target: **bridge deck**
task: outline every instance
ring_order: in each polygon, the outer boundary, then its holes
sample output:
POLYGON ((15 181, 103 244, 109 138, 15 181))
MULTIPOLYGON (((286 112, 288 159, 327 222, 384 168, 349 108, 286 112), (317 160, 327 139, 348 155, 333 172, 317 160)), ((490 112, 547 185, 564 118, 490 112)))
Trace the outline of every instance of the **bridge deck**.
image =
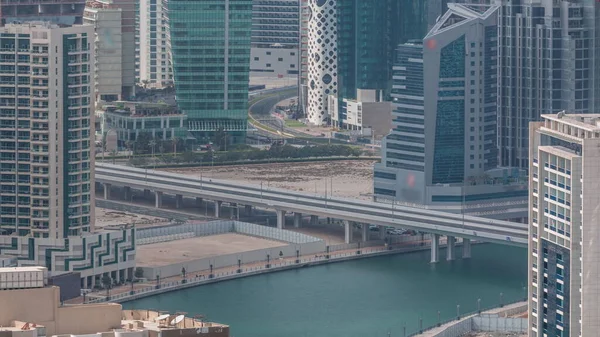
POLYGON ((178 174, 106 164, 96 164, 95 174, 97 182, 140 189, 147 189, 167 193, 227 202, 328 217, 357 222, 412 229, 435 234, 448 235, 518 246, 526 246, 528 241, 528 229, 526 224, 468 216, 413 207, 392 205, 360 200, 331 197, 316 196, 303 193, 271 188, 267 189, 263 186, 247 185, 234 182, 189 176, 178 174))

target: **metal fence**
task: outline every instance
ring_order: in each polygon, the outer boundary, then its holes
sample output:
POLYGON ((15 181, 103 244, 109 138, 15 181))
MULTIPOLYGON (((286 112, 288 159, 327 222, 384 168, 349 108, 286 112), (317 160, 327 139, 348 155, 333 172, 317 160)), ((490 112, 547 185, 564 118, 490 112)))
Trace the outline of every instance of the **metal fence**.
MULTIPOLYGON (((425 334, 429 337, 459 337, 473 331, 494 332, 505 332, 522 333, 527 331, 527 319, 503 317, 497 313, 484 313, 484 312, 522 302, 522 299, 507 303, 499 303, 492 306, 475 311, 464 313, 457 313, 459 316, 444 320, 440 320, 437 324, 423 328, 421 327, 408 335, 404 334, 403 337, 409 337, 420 336, 425 334), (442 329, 436 333, 431 333, 431 330, 438 328, 442 329), (447 324, 456 322, 450 325, 447 324), (502 330, 505 328, 509 330, 502 330)), ((526 310, 526 302, 523 306, 519 306, 517 310, 512 311, 508 310, 505 312, 509 315, 526 310)), ((418 325, 422 325, 422 320, 420 320, 418 325)))
POLYGON ((209 283, 263 273, 270 271, 282 270, 313 263, 328 263, 342 261, 359 257, 373 255, 379 255, 386 253, 398 253, 414 251, 418 246, 410 246, 390 247, 364 248, 360 250, 360 254, 353 252, 335 253, 328 256, 324 254, 301 258, 297 260, 272 260, 262 265, 250 267, 242 267, 239 272, 235 270, 220 272, 215 272, 212 276, 202 275, 190 277, 184 280, 180 280, 165 282, 160 280, 154 285, 150 285, 141 289, 134 289, 130 291, 112 295, 108 298, 105 292, 89 294, 86 303, 97 303, 110 301, 117 302, 123 302, 160 293, 179 289, 185 287, 196 286, 209 283))
POLYGON ((236 233, 295 244, 300 244, 321 241, 321 239, 304 234, 270 227, 230 220, 217 220, 219 221, 204 222, 190 221, 183 223, 179 223, 147 228, 139 228, 136 232, 136 244, 140 245, 178 240, 195 237, 215 235, 230 233, 236 233))

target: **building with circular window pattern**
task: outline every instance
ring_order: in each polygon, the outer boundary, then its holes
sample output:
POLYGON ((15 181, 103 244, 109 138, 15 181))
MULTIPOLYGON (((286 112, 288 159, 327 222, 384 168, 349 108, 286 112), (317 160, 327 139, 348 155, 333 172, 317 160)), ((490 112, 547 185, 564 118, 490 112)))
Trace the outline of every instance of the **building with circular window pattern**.
POLYGON ((308 102, 307 115, 309 122, 316 125, 320 125, 327 119, 328 115, 327 107, 328 95, 333 94, 337 94, 337 30, 336 7, 336 0, 309 0, 308 29, 308 102))

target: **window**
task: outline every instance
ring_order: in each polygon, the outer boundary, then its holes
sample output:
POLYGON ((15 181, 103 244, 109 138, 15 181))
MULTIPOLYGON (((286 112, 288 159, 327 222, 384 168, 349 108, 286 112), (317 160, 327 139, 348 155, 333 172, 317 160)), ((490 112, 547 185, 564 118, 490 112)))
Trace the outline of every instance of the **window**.
POLYGON ((283 58, 278 58, 278 61, 281 62, 283 61, 283 58))
POLYGON ((254 57, 254 61, 259 61, 259 57, 254 57))

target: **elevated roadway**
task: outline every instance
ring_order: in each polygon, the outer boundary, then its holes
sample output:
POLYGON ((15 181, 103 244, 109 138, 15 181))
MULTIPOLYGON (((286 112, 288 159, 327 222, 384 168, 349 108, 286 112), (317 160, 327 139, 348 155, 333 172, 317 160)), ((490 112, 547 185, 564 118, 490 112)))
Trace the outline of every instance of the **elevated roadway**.
POLYGON ((109 187, 114 186, 154 191, 157 199, 157 206, 161 206, 162 193, 174 195, 178 198, 187 197, 214 200, 217 212, 222 202, 273 209, 277 212, 279 227, 283 225, 285 212, 332 218, 358 223, 402 228, 451 237, 525 247, 528 241, 528 229, 526 224, 489 219, 404 206, 392 205, 360 200, 315 195, 253 185, 249 185, 226 181, 123 166, 97 163, 95 171, 96 182, 109 187))

